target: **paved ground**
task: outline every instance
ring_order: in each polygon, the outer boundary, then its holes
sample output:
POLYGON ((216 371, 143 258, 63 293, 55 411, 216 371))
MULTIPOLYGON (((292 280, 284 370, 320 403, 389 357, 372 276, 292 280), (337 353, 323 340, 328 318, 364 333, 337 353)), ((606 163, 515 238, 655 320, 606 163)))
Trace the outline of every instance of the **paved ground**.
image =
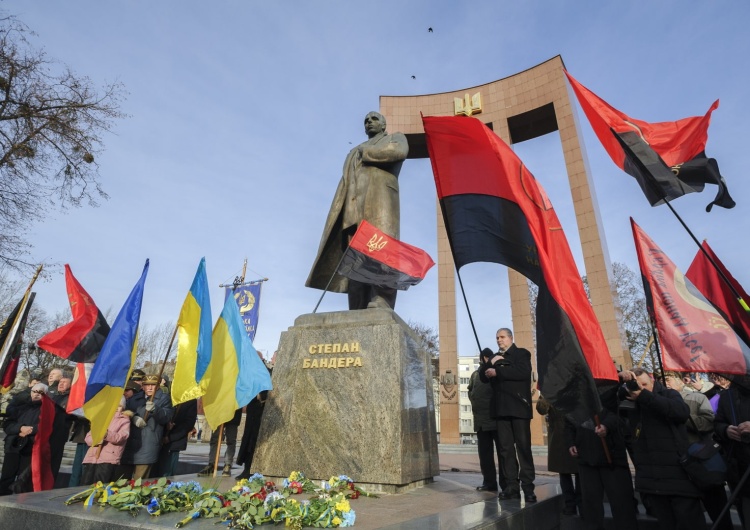
MULTIPOLYGON (((477 445, 448 445, 442 444, 438 446, 440 467, 441 474, 450 472, 473 473, 480 474, 477 445)), ((190 443, 185 451, 180 454, 180 462, 206 465, 208 461, 209 443, 190 443)), ((557 474, 549 473, 547 469, 547 448, 543 446, 533 446, 533 450, 536 473, 539 478, 547 482, 545 477, 557 479, 557 474)), ((233 469, 233 475, 238 475, 242 467, 234 464, 233 469)), ((476 478, 481 484, 481 476, 476 478)), ((223 466, 223 457, 219 463, 223 466)), ((346 469, 341 471, 346 474, 346 469)))
MULTIPOLYGON (((495 493, 477 492, 476 487, 482 483, 476 445, 439 445, 440 474, 433 483, 421 488, 416 488, 401 494, 385 495, 375 499, 362 497, 351 503, 357 514, 356 527, 362 530, 381 528, 478 528, 493 524, 503 512, 506 516, 521 510, 520 501, 507 501, 499 504, 495 493)), ((559 491, 558 475, 547 472, 546 447, 534 447, 534 457, 537 474, 536 482, 540 505, 548 502, 547 513, 551 510, 556 518, 559 511, 555 498, 559 491)), ((186 451, 182 453, 180 459, 186 463, 205 465, 207 461, 208 443, 191 443, 186 451)), ((228 478, 222 481, 221 487, 229 486, 234 480, 228 478)), ((233 476, 239 474, 241 467, 234 465, 233 476)), ((577 528, 575 525, 560 528, 577 528)))

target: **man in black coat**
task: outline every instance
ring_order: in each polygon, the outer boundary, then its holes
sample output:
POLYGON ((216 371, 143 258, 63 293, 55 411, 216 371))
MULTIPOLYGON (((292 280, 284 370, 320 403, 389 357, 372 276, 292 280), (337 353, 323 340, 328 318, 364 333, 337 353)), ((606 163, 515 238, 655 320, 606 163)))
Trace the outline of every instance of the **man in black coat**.
POLYGON ((633 455, 636 472, 635 487, 653 511, 662 529, 687 528, 694 530, 705 529, 705 519, 700 501, 701 493, 690 480, 680 463, 680 451, 687 447, 687 433, 685 425, 690 415, 690 409, 678 392, 667 388, 652 379, 651 375, 641 368, 637 368, 630 372, 623 372, 623 378, 626 382, 634 380, 637 384, 631 383, 632 388, 621 392, 621 396, 635 403, 636 407, 628 412, 633 439, 633 455))
POLYGON ((497 495, 500 500, 520 498, 520 490, 523 489, 526 502, 537 502, 534 487, 535 472, 531 446, 530 422, 532 417, 531 392, 531 355, 528 350, 517 347, 513 342, 512 330, 500 327, 496 335, 499 352, 492 357, 487 365, 480 367, 480 380, 491 383, 493 390, 492 414, 498 421, 498 431, 502 457, 503 473, 507 482, 507 487, 497 495))
POLYGON ((157 474, 154 476, 163 477, 167 477, 174 476, 176 467, 179 459, 179 453, 187 448, 188 438, 190 432, 194 429, 197 416, 197 399, 193 399, 174 406, 174 415, 171 421, 166 425, 162 439, 162 444, 159 455, 157 474))
POLYGON ((599 414, 600 425, 596 425, 594 419, 589 419, 582 423, 576 423, 568 416, 565 421, 565 437, 570 455, 577 457, 581 490, 581 514, 585 528, 599 529, 604 527, 604 494, 610 502, 615 530, 630 530, 638 527, 632 482, 622 430, 622 424, 617 412, 617 387, 601 393, 600 397, 603 407, 599 414))

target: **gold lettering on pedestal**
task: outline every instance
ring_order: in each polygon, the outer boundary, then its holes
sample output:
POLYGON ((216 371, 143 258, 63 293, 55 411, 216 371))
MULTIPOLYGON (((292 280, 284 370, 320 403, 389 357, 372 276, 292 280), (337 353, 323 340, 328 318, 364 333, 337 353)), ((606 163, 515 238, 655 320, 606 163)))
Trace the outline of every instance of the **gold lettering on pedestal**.
MULTIPOLYGON (((333 369, 357 367, 363 367, 362 358, 358 356, 338 356, 336 357, 324 357, 311 359, 307 358, 303 359, 302 364, 302 369, 324 368, 333 369)), ((360 343, 356 341, 351 342, 310 344, 307 352, 311 355, 353 353, 360 353, 360 343)))
POLYGON ((351 353, 360 352, 360 346, 359 342, 353 342, 349 343, 334 343, 312 344, 308 347, 308 353, 313 354, 324 354, 347 353, 351 353))

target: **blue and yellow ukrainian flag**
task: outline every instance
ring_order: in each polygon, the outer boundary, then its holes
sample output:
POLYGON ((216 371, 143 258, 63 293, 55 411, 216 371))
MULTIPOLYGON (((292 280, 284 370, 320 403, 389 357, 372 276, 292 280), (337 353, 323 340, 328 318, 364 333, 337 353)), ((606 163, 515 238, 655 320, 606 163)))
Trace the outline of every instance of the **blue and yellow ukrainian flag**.
POLYGON ((124 388, 135 362, 137 346, 138 327, 142 303, 144 286, 150 262, 146 260, 142 274, 116 318, 92 369, 87 383, 83 408, 85 417, 91 422, 92 446, 101 443, 122 397, 124 388))
POLYGON ((213 349, 211 361, 207 372, 208 382, 206 392, 202 399, 205 416, 210 426, 214 430, 224 423, 232 419, 236 410, 246 405, 261 391, 272 389, 270 374, 254 347, 246 332, 236 301, 231 296, 226 298, 223 310, 214 328, 212 338, 213 349))
POLYGON ((172 403, 176 405, 204 395, 206 390, 207 379, 204 377, 211 361, 212 351, 212 322, 209 291, 206 271, 205 258, 202 258, 189 292, 182 307, 178 320, 178 342, 175 371, 171 391, 172 403))

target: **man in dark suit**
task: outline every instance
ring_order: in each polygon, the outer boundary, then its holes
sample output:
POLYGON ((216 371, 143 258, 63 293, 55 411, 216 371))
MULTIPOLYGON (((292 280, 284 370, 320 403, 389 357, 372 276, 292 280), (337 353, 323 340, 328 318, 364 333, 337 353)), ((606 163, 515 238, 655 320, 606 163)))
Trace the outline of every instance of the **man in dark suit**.
POLYGON ((532 417, 531 394, 531 355, 528 350, 517 347, 513 342, 512 330, 501 327, 497 332, 496 337, 499 350, 489 362, 480 368, 480 380, 491 383, 493 391, 492 415, 498 420, 498 430, 504 475, 507 481, 507 487, 499 493, 498 498, 504 500, 520 498, 522 488, 526 502, 536 502, 537 498, 534 492, 535 473, 531 447, 530 421, 532 417))

